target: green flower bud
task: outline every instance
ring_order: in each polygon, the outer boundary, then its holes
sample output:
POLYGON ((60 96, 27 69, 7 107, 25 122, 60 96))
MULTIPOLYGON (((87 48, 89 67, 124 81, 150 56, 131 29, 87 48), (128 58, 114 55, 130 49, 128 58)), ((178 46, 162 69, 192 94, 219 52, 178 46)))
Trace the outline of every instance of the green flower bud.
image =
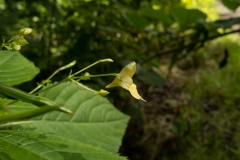
POLYGON ((10 44, 12 49, 15 50, 20 50, 21 49, 21 45, 17 44, 19 43, 13 42, 10 44))
POLYGON ((100 62, 113 62, 113 60, 111 59, 104 59, 100 60, 100 62))
POLYGON ((22 29, 21 29, 19 33, 23 36, 25 36, 29 34, 34 30, 30 28, 24 28, 22 29))
POLYGON ((103 96, 105 96, 109 94, 109 92, 105 90, 102 89, 98 92, 96 93, 99 94, 103 96))
POLYGON ((81 77, 80 79, 83 80, 90 80, 90 74, 87 72, 85 72, 81 77))

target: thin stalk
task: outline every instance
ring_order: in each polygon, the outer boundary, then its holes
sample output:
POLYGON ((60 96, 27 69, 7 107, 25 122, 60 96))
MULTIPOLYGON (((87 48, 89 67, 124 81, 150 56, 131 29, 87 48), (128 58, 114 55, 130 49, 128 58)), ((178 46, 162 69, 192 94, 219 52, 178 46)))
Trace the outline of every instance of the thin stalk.
MULTIPOLYGON (((45 80, 44 81, 46 82, 50 80, 51 78, 61 71, 69 68, 75 65, 76 63, 75 59, 74 61, 58 69, 45 80)), ((30 92, 29 93, 31 94, 35 92, 42 87, 44 87, 42 86, 46 83, 42 83, 44 84, 40 84, 34 89, 30 92)))
POLYGON ((70 80, 76 84, 76 85, 84 88, 94 93, 98 93, 98 91, 96 91, 87 87, 76 81, 72 79, 70 80))
POLYGON ((84 71, 85 70, 86 70, 91 67, 99 63, 106 62, 113 62, 113 60, 109 59, 105 59, 97 61, 90 65, 77 72, 70 76, 73 77, 78 74, 84 71))

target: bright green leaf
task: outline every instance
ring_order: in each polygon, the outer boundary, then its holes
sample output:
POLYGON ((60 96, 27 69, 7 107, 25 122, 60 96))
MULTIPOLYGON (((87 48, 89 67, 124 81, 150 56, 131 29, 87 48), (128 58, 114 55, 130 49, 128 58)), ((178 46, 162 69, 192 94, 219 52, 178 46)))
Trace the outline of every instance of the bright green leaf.
POLYGON ((39 73, 39 69, 35 67, 33 63, 28 60, 17 51, 0 51, 0 58, 1 56, 0 63, 0 83, 11 86, 14 85, 22 83, 30 80, 34 77, 39 73))
POLYGON ((119 111, 105 98, 99 95, 94 94, 84 88, 78 87, 73 83, 63 83, 41 94, 41 96, 48 98, 56 102, 56 103, 64 105, 67 108, 75 112, 73 116, 58 112, 51 112, 39 117, 33 118, 34 122, 28 121, 21 125, 22 127, 29 128, 34 128, 38 131, 43 132, 50 132, 75 141, 83 143, 101 147, 111 151, 117 152, 121 144, 122 138, 129 120, 129 117, 125 115, 119 111))
POLYGON ((69 139, 65 138, 49 132, 38 132, 30 131, 4 130, 0 130, 0 145, 1 143, 0 152, 4 152, 4 154, 0 154, 0 159, 7 159, 9 160, 14 159, 45 160, 64 160, 66 159, 73 160, 126 160, 126 158, 118 156, 118 155, 102 149, 69 139))

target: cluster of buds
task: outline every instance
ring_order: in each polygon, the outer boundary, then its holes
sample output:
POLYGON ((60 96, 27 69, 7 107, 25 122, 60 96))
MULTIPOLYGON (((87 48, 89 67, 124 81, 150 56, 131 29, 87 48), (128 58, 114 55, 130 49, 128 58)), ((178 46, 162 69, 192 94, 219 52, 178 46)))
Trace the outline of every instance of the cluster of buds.
POLYGON ((8 50, 20 50, 22 46, 26 45, 27 44, 29 43, 25 40, 24 36, 28 35, 29 34, 33 31, 31 28, 24 28, 20 30, 18 35, 14 37, 8 41, 7 42, 3 42, 2 46, 0 47, 4 47, 8 50))

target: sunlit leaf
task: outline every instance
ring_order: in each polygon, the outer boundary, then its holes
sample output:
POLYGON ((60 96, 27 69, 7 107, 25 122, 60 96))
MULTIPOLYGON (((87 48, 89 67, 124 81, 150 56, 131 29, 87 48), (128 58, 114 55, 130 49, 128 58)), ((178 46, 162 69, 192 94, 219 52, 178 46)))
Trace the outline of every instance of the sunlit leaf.
POLYGON ((126 158, 118 156, 118 155, 102 149, 79 142, 66 138, 57 135, 46 131, 44 132, 27 131, 7 130, 0 130, 0 142, 1 146, 0 151, 0 159, 6 159, 10 160, 12 159, 17 160, 15 159, 44 160, 67 160, 65 159, 74 160, 95 160, 93 159, 102 160, 126 160, 126 158))
POLYGON ((33 118, 34 122, 28 121, 20 125, 26 129, 31 128, 35 128, 36 131, 43 132, 50 132, 69 139, 79 142, 92 145, 101 147, 111 151, 117 152, 121 144, 122 138, 126 128, 129 119, 130 118, 119 111, 105 98, 99 95, 94 94, 88 90, 78 87, 73 83, 63 83, 58 86, 51 89, 41 94, 41 96, 48 98, 54 101, 59 104, 63 105, 74 112, 73 116, 58 112, 51 112, 39 117, 33 118))
POLYGON ((35 67, 33 63, 28 60, 22 55, 17 51, 0 51, 0 83, 7 85, 14 85, 22 83, 30 80, 36 76, 39 72, 39 69, 35 67))

